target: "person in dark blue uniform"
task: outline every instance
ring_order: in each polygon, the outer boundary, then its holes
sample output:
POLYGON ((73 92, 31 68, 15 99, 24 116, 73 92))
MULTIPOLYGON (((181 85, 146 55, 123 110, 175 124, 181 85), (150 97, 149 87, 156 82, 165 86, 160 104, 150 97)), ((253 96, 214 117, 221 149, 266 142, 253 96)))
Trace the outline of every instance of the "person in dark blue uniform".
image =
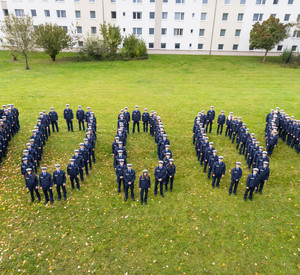
POLYGON ((221 113, 218 117, 217 124, 218 125, 217 130, 217 136, 220 132, 220 135, 222 135, 223 127, 225 123, 226 118, 224 114, 224 111, 221 111, 221 113))
POLYGON ((50 111, 48 115, 52 126, 52 132, 55 132, 55 128, 56 126, 56 131, 59 132, 58 121, 58 115, 56 111, 55 112, 53 106, 52 108, 51 106, 50 111))
POLYGON ((51 174, 47 172, 47 168, 46 167, 42 167, 42 173, 39 174, 39 185, 41 189, 42 189, 44 194, 45 200, 44 204, 47 204, 49 200, 49 196, 50 197, 50 204, 53 204, 53 193, 52 191, 53 183, 51 174), (48 194, 49 192, 49 195, 48 194))
POLYGON ((215 148, 213 146, 213 142, 209 142, 209 147, 206 147, 204 154, 204 167, 203 172, 206 173, 206 171, 208 164, 210 156, 213 155, 213 150, 215 150, 215 148))
POLYGON ((76 112, 76 118, 78 122, 79 126, 79 131, 81 131, 81 125, 82 127, 82 128, 85 132, 85 114, 84 110, 82 110, 81 104, 80 106, 79 104, 78 109, 76 112))
POLYGON ((214 163, 212 171, 213 176, 212 183, 212 188, 214 188, 216 182, 216 185, 219 189, 220 179, 225 176, 226 168, 226 166, 224 162, 223 161, 223 156, 219 156, 218 161, 214 163), (215 181, 217 180, 217 182, 215 181))
POLYGON ((256 194, 258 190, 260 194, 261 195, 262 195, 262 191, 264 186, 264 184, 266 184, 269 178, 270 174, 270 168, 268 167, 269 163, 266 161, 264 161, 262 166, 259 167, 258 176, 259 174, 258 186, 256 187, 259 187, 255 190, 256 194))
POLYGON ((118 159, 119 164, 118 164, 116 168, 116 172, 118 188, 118 193, 122 192, 121 191, 121 185, 123 182, 123 190, 125 193, 125 185, 124 178, 124 174, 126 170, 126 166, 124 164, 124 159, 118 159))
POLYGON ((143 205, 143 201, 147 206, 148 191, 150 190, 151 184, 150 177, 147 170, 143 170, 143 174, 140 176, 139 181, 139 185, 140 195, 141 205, 143 205), (145 193, 145 197, 144 195, 145 193))
POLYGON ((140 134, 139 125, 141 118, 141 114, 139 110, 138 111, 138 107, 136 104, 135 109, 132 113, 132 118, 133 126, 132 133, 136 132, 135 131, 135 125, 137 125, 138 134, 139 132, 140 134))
POLYGON ((124 110, 125 110, 124 113, 124 117, 127 123, 126 124, 126 130, 129 135, 129 131, 130 117, 130 113, 128 111, 128 107, 125 107, 124 110))
POLYGON ((246 190, 244 196, 244 201, 247 201, 247 197, 249 192, 250 192, 249 198, 253 203, 253 194, 254 190, 257 190, 258 183, 259 179, 258 172, 258 168, 254 168, 252 173, 248 175, 246 185, 246 190))
POLYGON ((124 201, 126 202, 128 198, 128 190, 130 187, 131 193, 131 197, 133 201, 135 201, 134 192, 134 182, 136 177, 136 173, 135 172, 132 168, 132 166, 131 164, 127 164, 127 168, 124 173, 125 191, 125 197, 124 201))
POLYGON ((240 168, 241 164, 240 162, 236 162, 236 167, 232 169, 231 174, 231 183, 229 189, 229 195, 231 195, 233 188, 233 192, 235 196, 237 190, 238 184, 242 176, 242 169, 240 168))
POLYGON ((79 151, 79 155, 81 155, 84 161, 84 163, 86 175, 89 175, 89 170, 88 168, 90 156, 89 155, 89 151, 85 148, 84 143, 80 143, 79 145, 80 147, 79 151))
POLYGON ((147 110, 147 108, 145 108, 144 111, 143 115, 142 113, 143 128, 143 132, 148 132, 148 127, 150 119, 150 116, 147 110))
POLYGON ((77 189, 78 190, 80 190, 79 177, 79 167, 75 164, 75 160, 74 159, 70 159, 70 164, 68 164, 67 169, 67 174, 70 179, 72 188, 70 189, 73 190, 74 188, 74 180, 76 181, 77 189))
POLYGON ((208 166, 209 167, 208 172, 208 180, 210 180, 210 177, 214 163, 218 161, 217 150, 213 150, 213 154, 209 157, 208 166))
POLYGON ((167 185, 169 182, 170 184, 170 190, 172 193, 173 187, 174 178, 176 171, 176 167, 174 163, 174 159, 170 159, 169 162, 166 167, 167 169, 167 178, 166 187, 166 191, 168 190, 167 185))
POLYGON ((81 181, 84 182, 83 170, 85 163, 84 165, 84 160, 82 156, 83 155, 79 155, 79 150, 77 149, 74 150, 74 156, 73 154, 72 159, 74 159, 74 163, 78 166, 79 170, 79 173, 81 181))
POLYGON ((274 147, 276 147, 278 142, 277 130, 273 130, 272 133, 267 140, 267 151, 270 158, 273 152, 274 147))
POLYGON ((154 174, 155 178, 154 197, 155 196, 157 195, 158 182, 160 185, 160 193, 162 197, 164 197, 163 188, 164 185, 167 177, 167 171, 166 167, 163 166, 163 161, 159 161, 159 166, 156 167, 155 170, 154 174))
POLYGON ((212 127, 213 121, 214 123, 215 115, 214 106, 211 106, 209 111, 207 111, 206 120, 207 118, 206 131, 207 133, 208 129, 208 125, 209 127, 209 133, 211 133, 212 127))
POLYGON ((31 196, 31 203, 35 202, 34 201, 34 195, 33 191, 35 191, 39 203, 41 200, 41 199, 38 188, 38 181, 37 176, 33 173, 32 168, 28 168, 26 169, 25 180, 26 187, 29 191, 31 196))
POLYGON ((69 104, 66 104, 66 109, 64 111, 64 119, 65 119, 67 124, 68 130, 69 131, 71 130, 73 133, 73 117, 74 119, 73 111, 69 108, 69 104))
POLYGON ((56 171, 53 172, 53 183, 55 186, 57 191, 58 197, 58 201, 62 200, 61 199, 61 188, 63 191, 64 200, 66 201, 67 197, 66 188, 65 186, 66 182, 66 176, 64 171, 60 170, 60 164, 57 164, 55 165, 56 171))

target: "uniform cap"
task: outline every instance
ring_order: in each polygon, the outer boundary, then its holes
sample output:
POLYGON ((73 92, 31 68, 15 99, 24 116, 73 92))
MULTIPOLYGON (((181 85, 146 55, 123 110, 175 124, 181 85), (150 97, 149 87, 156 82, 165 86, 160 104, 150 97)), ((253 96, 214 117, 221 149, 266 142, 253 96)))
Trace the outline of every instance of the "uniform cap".
POLYGON ((66 107, 70 106, 68 105, 70 104, 66 104, 66 107))
POLYGON ((136 105, 135 108, 138 108, 138 105, 136 105))
POLYGON ((263 146, 259 146, 259 149, 263 149, 264 147, 263 146))
POLYGON ((170 146, 171 145, 167 144, 164 146, 169 148, 170 146))
POLYGON ((268 164, 268 162, 266 161, 264 161, 263 164, 268 164))
POLYGON ((236 162, 236 165, 241 165, 241 162, 236 162))
POLYGON ((119 141, 118 144, 123 144, 123 142, 121 141, 119 141))
POLYGON ((221 111, 221 113, 224 113, 224 111, 221 111))
POLYGON ((54 108, 55 107, 50 107, 50 110, 53 110, 54 108))
POLYGON ((78 105, 78 108, 81 108, 81 105, 78 105))
POLYGON ((28 160, 28 159, 29 158, 25 157, 21 159, 23 160, 21 161, 28 160))
POLYGON ((2 105, 3 108, 6 108, 6 105, 2 105))
POLYGON ((214 143, 213 142, 209 142, 209 145, 213 145, 214 143))
POLYGON ((92 109, 89 107, 87 107, 87 109, 92 109))
POLYGON ((55 167, 58 168, 60 167, 60 164, 55 164, 55 167))
POLYGON ((124 162, 124 159, 120 159, 117 161, 121 162, 124 162))
POLYGON ((173 162, 174 162, 174 158, 173 160, 172 158, 168 161, 173 162))
POLYGON ((246 126, 246 123, 243 123, 243 126, 246 126))
POLYGON ((43 112, 39 112, 39 115, 43 115, 43 112))
POLYGON ((240 119, 242 119, 242 117, 237 118, 240 119))
POLYGON ((36 130, 32 130, 33 133, 36 133, 36 130))
POLYGON ((147 108, 145 108, 144 111, 147 111, 147 108))
POLYGON ((133 165, 131 164, 127 164, 127 167, 131 167, 133 165))
POLYGON ((160 161, 157 163, 162 164, 163 164, 163 161, 160 161))
POLYGON ((127 107, 123 108, 126 110, 129 108, 127 107))
POLYGON ((208 140, 209 138, 210 137, 205 137, 205 140, 208 140))
POLYGON ((34 142, 35 140, 34 139, 30 139, 30 142, 34 142))
POLYGON ((41 170, 47 170, 47 167, 42 167, 41 170))
POLYGON ((223 159, 223 156, 219 156, 218 159, 223 159))
POLYGON ((73 159, 68 160, 71 162, 72 162, 76 161, 73 159))
POLYGON ((30 143, 26 143, 26 146, 31 146, 31 144, 30 143))
POLYGON ((213 150, 213 153, 217 153, 217 150, 213 150))
POLYGON ((115 139, 119 139, 119 136, 115 136, 115 139))
POLYGON ((255 168, 252 170, 257 172, 258 170, 258 168, 255 168))
POLYGON ((214 108, 214 106, 209 107, 212 108, 214 108))
POLYGON ((84 141, 88 141, 88 139, 86 138, 84 138, 84 141))
POLYGON ((86 135, 90 135, 90 132, 86 132, 86 135))
POLYGON ((31 168, 27 168, 26 171, 29 172, 27 171, 32 171, 32 169, 31 168))
POLYGON ((84 143, 80 143, 79 146, 84 146, 84 143))
POLYGON ((163 134, 163 137, 167 137, 167 134, 163 134))
POLYGON ((46 110, 43 110, 43 113, 46 113, 46 110))
POLYGON ((267 151, 264 151, 261 153, 266 154, 267 154, 267 151))
POLYGON ((146 170, 143 170, 143 173, 148 173, 148 170, 144 169, 146 170))
POLYGON ((123 153, 123 150, 119 150, 116 152, 120 153, 123 153))
POLYGON ((166 155, 171 155, 171 153, 169 152, 167 152, 166 155))
POLYGON ((123 130, 119 128, 118 131, 122 131, 123 130))
POLYGON ((23 153, 28 153, 29 151, 28 150, 24 150, 23 153))
POLYGON ((37 126, 34 127, 35 129, 39 129, 39 127, 37 126))
POLYGON ((119 111, 124 112, 124 110, 122 109, 119 111))
POLYGON ((233 114, 233 112, 230 112, 230 114, 233 114))
POLYGON ((74 150, 75 153, 79 153, 79 150, 77 149, 74 150))

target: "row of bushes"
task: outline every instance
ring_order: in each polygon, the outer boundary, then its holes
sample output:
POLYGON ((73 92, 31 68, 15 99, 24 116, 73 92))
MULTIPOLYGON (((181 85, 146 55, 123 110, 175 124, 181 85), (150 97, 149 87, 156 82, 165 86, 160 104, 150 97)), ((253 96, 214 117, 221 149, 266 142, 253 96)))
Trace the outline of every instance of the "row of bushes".
POLYGON ((294 50, 285 49, 281 55, 280 57, 280 61, 283 66, 285 66, 289 67, 296 68, 300 66, 300 54, 293 51, 294 50))

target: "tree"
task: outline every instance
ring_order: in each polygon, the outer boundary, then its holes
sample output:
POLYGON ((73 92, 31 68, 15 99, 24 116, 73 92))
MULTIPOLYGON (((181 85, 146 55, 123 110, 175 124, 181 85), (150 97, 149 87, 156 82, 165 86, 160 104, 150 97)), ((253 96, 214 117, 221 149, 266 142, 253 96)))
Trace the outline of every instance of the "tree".
POLYGON ((36 32, 36 42, 37 46, 43 48, 46 54, 50 55, 52 61, 56 61, 56 56, 64 49, 72 48, 71 47, 75 44, 71 36, 67 34, 66 30, 62 27, 55 24, 50 23, 47 23, 39 25, 35 32, 36 32))
POLYGON ((107 44, 102 40, 99 39, 99 37, 92 35, 88 35, 84 40, 84 42, 83 47, 81 52, 85 54, 90 58, 97 60, 100 60, 105 54, 109 53, 109 48, 107 44))
POLYGON ((35 36, 34 29, 31 17, 27 15, 23 17, 17 17, 13 15, 9 15, 5 17, 4 24, 1 25, 1 30, 5 36, 1 41, 3 47, 9 49, 13 53, 13 57, 16 56, 16 52, 22 54, 25 58, 26 65, 25 66, 26 70, 29 70, 28 53, 34 49, 35 43, 35 36))
POLYGON ((293 24, 286 24, 280 23, 279 19, 272 16, 272 14, 269 18, 261 23, 257 22, 254 24, 252 29, 250 33, 250 49, 263 49, 266 51, 263 60, 265 62, 268 51, 274 48, 274 46, 288 37, 290 28, 293 24))
POLYGON ((142 39, 136 38, 134 34, 129 35, 131 36, 127 36, 124 38, 122 52, 123 52, 125 56, 132 58, 130 59, 137 58, 146 57, 147 55, 147 48, 145 43, 142 39))
POLYGON ((106 43, 109 47, 111 55, 117 53, 118 47, 121 43, 122 42, 122 38, 120 30, 121 29, 117 26, 109 24, 105 24, 107 23, 105 21, 103 25, 102 23, 100 26, 100 31, 103 37, 104 43, 106 43))

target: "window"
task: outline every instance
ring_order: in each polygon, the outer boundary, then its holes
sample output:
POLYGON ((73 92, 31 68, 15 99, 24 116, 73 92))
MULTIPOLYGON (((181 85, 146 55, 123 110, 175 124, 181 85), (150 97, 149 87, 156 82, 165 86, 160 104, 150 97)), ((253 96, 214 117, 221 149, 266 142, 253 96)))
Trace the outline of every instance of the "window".
POLYGON ((67 34, 68 31, 68 27, 66 26, 62 26, 63 28, 66 32, 67 34))
POLYGON ((192 18, 196 17, 195 16, 195 13, 192 13, 192 18))
POLYGON ((204 36, 205 32, 205 29, 199 29, 199 36, 204 36))
POLYGON ((123 16, 125 16, 125 12, 123 12, 123 16))
POLYGON ((168 0, 163 0, 163 3, 168 3, 168 0))
POLYGON ((74 2, 79 2, 79 0, 74 0, 74 2))
POLYGON ((184 4, 185 2, 185 0, 176 0, 176 3, 179 4, 184 4))
POLYGON ((230 0, 224 0, 224 4, 227 5, 231 4, 230 3, 230 0))
POLYGON ((154 3, 156 1, 154 0, 150 0, 150 3, 154 3))
POLYGON ((149 12, 149 19, 154 19, 155 17, 155 12, 149 12))
POLYGON ((218 44, 218 50, 223 50, 224 44, 218 44))
POLYGON ((300 20, 300 14, 298 14, 297 20, 300 20))
POLYGON ((44 10, 45 17, 50 17, 50 10, 44 10))
POLYGON ((81 11, 77 10, 75 12, 75 17, 77 18, 81 18, 81 11))
POLYGON ((262 21, 263 17, 263 14, 260 14, 256 13, 254 14, 253 15, 253 21, 262 21))
POLYGON ((175 12, 175 20, 184 20, 184 13, 182 12, 175 12))
POLYGON ((176 36, 178 36, 181 35, 179 36, 183 35, 183 29, 181 28, 182 29, 178 28, 175 28, 174 31, 174 35, 176 36))
POLYGON ((208 0, 202 0, 202 4, 208 4, 208 0))
POLYGON ((166 48, 166 43, 161 43, 161 48, 164 49, 166 48))
POLYGON ((96 1, 94 0, 89 0, 90 3, 94 3, 96 1))
POLYGON ((154 28, 149 28, 149 35, 154 35, 154 28))
POLYGON ((175 49, 180 49, 180 43, 175 43, 175 49))
POLYGON ((116 2, 116 0, 112 0, 109 2, 114 3, 116 2))
POLYGON ((24 9, 15 9, 15 15, 18 17, 23 17, 24 15, 24 9))
POLYGON ((290 14, 285 14, 284 19, 284 21, 289 21, 290 17, 290 14))
POLYGON ((148 47, 150 48, 154 48, 154 43, 152 42, 150 42, 148 47))
POLYGON ((293 0, 288 0, 288 4, 293 4, 293 0))
POLYGON ((126 30, 126 28, 123 28, 123 32, 127 31, 126 30))
POLYGON ((31 16, 33 17, 37 16, 36 10, 31 10, 31 16))
POLYGON ((272 14, 273 17, 276 18, 276 14, 272 14))
POLYGON ((36 30, 38 29, 38 25, 35 25, 33 26, 35 31, 36 30))
POLYGON ((116 19, 117 17, 116 11, 111 11, 111 17, 112 19, 116 19))
POLYGON ((198 49, 201 50, 203 49, 203 44, 198 44, 198 49))
POLYGON ((3 9, 4 16, 8 16, 8 14, 9 16, 8 9, 3 9))
POLYGON ((78 41, 78 45, 79 47, 83 47, 83 41, 78 41))
POLYGON ((273 0, 273 4, 278 4, 279 0, 273 0))
POLYGON ((297 47, 297 45, 293 45, 292 47, 292 51, 296 51, 297 47))
POLYGON ((246 3, 246 0, 240 0, 240 4, 243 5, 247 4, 246 3))
POLYGON ((167 28, 162 28, 161 30, 161 34, 164 35, 168 34, 167 33, 167 28))
POLYGON ((167 19, 168 13, 166 12, 162 12, 162 19, 167 19))
POLYGON ((60 18, 65 18, 66 16, 66 11, 64 10, 59 10, 55 11, 57 12, 57 17, 60 18))
POLYGON ((233 44, 233 48, 231 49, 235 50, 238 50, 238 44, 233 44))
POLYGON ((133 0, 133 3, 142 3, 142 0, 133 0))
POLYGON ((133 28, 133 34, 136 35, 142 35, 142 28, 133 28))
POLYGON ((226 29, 221 29, 220 32, 220 36, 225 36, 226 32, 226 29))
POLYGON ((133 12, 133 19, 142 19, 142 12, 133 12))
POLYGON ((241 30, 240 29, 236 29, 235 32, 235 36, 238 37, 240 36, 241 30))
POLYGON ((190 49, 192 46, 191 42, 189 45, 190 49))
POLYGON ((243 13, 239 13, 237 19, 237 21, 243 21, 243 18, 244 14, 243 13))
POLYGON ((193 29, 191 29, 190 31, 191 35, 193 33, 193 29))
POLYGON ((277 51, 282 51, 283 46, 282 45, 278 45, 277 47, 277 51))
POLYGON ((201 13, 200 19, 201 21, 205 21, 207 16, 207 13, 201 13))
POLYGON ((91 27, 91 32, 92 34, 96 34, 96 27, 91 27))
POLYGON ((81 26, 77 26, 77 33, 80 34, 82 33, 82 27, 81 26))
POLYGON ((223 21, 227 21, 228 19, 228 13, 223 13, 222 15, 222 19, 223 21))
POLYGON ((299 38, 300 36, 300 31, 296 30, 294 30, 293 35, 294 38, 299 38))
POLYGON ((54 0, 57 2, 64 2, 64 0, 54 0))
POLYGON ((90 18, 96 18, 96 12, 94 11, 90 11, 90 18))
POLYGON ((263 4, 264 5, 266 1, 267 0, 256 0, 256 4, 263 4))

